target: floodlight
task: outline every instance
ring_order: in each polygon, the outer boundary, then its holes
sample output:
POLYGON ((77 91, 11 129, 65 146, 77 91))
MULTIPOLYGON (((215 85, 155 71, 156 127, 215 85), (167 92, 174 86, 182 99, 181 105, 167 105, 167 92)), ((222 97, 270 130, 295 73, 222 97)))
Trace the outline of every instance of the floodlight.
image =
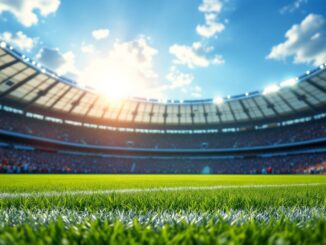
POLYGON ((266 95, 272 93, 278 92, 280 88, 278 85, 274 84, 267 86, 263 91, 263 95, 266 95))
POLYGON ((222 97, 215 97, 213 101, 214 101, 214 103, 218 105, 223 104, 224 101, 222 97))
POLYGON ((295 86, 297 84, 298 80, 297 78, 293 78, 286 80, 280 83, 280 86, 283 87, 288 87, 295 86))
POLYGON ((1 49, 2 48, 6 48, 6 44, 3 40, 0 44, 1 49))

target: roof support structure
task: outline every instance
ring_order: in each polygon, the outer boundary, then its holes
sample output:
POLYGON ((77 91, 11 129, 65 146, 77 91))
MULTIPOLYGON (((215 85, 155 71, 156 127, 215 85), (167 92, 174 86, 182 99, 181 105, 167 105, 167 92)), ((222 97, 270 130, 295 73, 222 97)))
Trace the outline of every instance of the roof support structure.
POLYGON ((267 117, 263 110, 262 109, 259 105, 257 101, 253 98, 252 100, 255 105, 258 109, 265 119, 267 119, 267 117))
POLYGON ((178 105, 178 111, 177 115, 178 119, 178 125, 182 124, 181 123, 181 118, 182 116, 181 111, 181 107, 182 106, 178 105))
POLYGON ((318 98, 312 93, 303 87, 300 87, 301 90, 306 94, 310 96, 316 100, 320 102, 321 102, 319 98, 318 98))
POLYGON ((101 115, 100 118, 103 119, 105 115, 108 111, 109 110, 109 106, 105 106, 107 107, 104 107, 101 115))
POLYGON ((208 114, 206 111, 205 104, 202 105, 203 108, 205 121, 205 124, 208 124, 208 118, 207 120, 208 114))
POLYGON ((77 107, 82 99, 87 93, 85 90, 79 97, 78 99, 72 102, 72 107, 70 108, 69 113, 70 113, 75 109, 73 108, 77 107))
POLYGON ((230 104, 230 103, 227 102, 226 104, 228 105, 229 109, 230 110, 234 120, 236 123, 238 121, 232 108, 230 104))
POLYGON ((0 58, 8 54, 5 52, 4 53, 0 55, 0 58))
POLYGON ((167 106, 165 103, 164 108, 164 113, 162 115, 164 123, 165 126, 167 122, 168 113, 167 115, 167 106))
POLYGON ((135 109, 132 113, 132 122, 134 122, 136 117, 138 113, 138 109, 140 104, 140 102, 138 102, 135 109))
MULTIPOLYGON (((320 74, 315 76, 320 79, 325 82, 326 82, 326 78, 320 76, 320 74)), ((311 78, 307 79, 311 81, 311 78)), ((325 73, 326 73, 326 72, 325 71, 325 73)))
POLYGON ((31 80, 37 76, 38 74, 39 76, 39 72, 35 72, 35 73, 31 75, 19 82, 14 85, 7 90, 3 92, 0 94, 0 98, 2 98, 7 95, 14 91, 31 80))
POLYGON ((218 106, 216 104, 216 115, 218 116, 219 120, 219 122, 223 122, 223 121, 221 117, 222 114, 218 106))
POLYGON ((267 103, 267 107, 272 109, 275 114, 275 115, 280 116, 278 112, 275 108, 275 105, 268 100, 265 96, 262 96, 262 97, 265 101, 267 103))
POLYGON ((149 115, 149 124, 153 123, 152 122, 152 119, 154 115, 153 110, 154 106, 153 102, 151 108, 149 115))
POLYGON ((303 101, 312 111, 316 112, 317 110, 315 106, 307 100, 306 96, 298 93, 298 92, 293 89, 290 89, 291 91, 296 97, 299 101, 303 101))
MULTIPOLYGON (((326 93, 326 89, 313 81, 311 79, 307 79, 306 81, 313 86, 323 92, 326 93)), ((326 82, 326 80, 318 76, 318 78, 326 82)))
POLYGON ((48 108, 50 108, 50 109, 54 107, 68 92, 74 87, 70 86, 64 91, 65 92, 61 94, 48 108))
MULTIPOLYGON (((40 82, 40 84, 31 89, 26 93, 19 99, 21 101, 27 96, 39 88, 42 84, 43 83, 49 80, 51 78, 47 77, 45 79, 40 82)), ((37 92, 39 93, 42 91, 37 92)), ((28 103, 27 101, 26 103, 28 103)))
POLYGON ((126 104, 126 103, 127 102, 123 101, 120 107, 116 117, 115 120, 119 120, 117 119, 119 118, 122 111, 126 104))
POLYGON ((294 112, 297 113, 297 110, 284 98, 282 94, 277 94, 280 99, 294 112))
POLYGON ((25 67, 25 68, 19 71, 18 71, 15 73, 9 76, 2 81, 1 80, 0 85, 7 82, 13 78, 17 75, 23 72, 27 69, 29 68, 27 67, 25 67))
POLYGON ((88 108, 86 112, 83 116, 83 118, 86 118, 89 113, 91 110, 95 105, 98 100, 99 100, 100 96, 99 95, 95 97, 95 98, 88 108))
POLYGON ((13 65, 19 62, 17 59, 16 60, 6 63, 0 66, 0 71, 13 65))
POLYGON ((59 82, 58 80, 55 80, 53 83, 48 86, 45 90, 39 91, 39 93, 31 100, 27 103, 26 107, 27 107, 37 101, 37 100, 43 96, 45 96, 50 90, 56 86, 59 82))
POLYGON ((190 114, 192 126, 194 123, 194 117, 196 116, 194 112, 193 111, 193 105, 190 105, 190 109, 191 113, 190 114))
POLYGON ((239 100, 239 101, 241 105, 243 110, 247 116, 250 120, 251 122, 252 120, 252 118, 247 107, 245 106, 242 100, 239 100))

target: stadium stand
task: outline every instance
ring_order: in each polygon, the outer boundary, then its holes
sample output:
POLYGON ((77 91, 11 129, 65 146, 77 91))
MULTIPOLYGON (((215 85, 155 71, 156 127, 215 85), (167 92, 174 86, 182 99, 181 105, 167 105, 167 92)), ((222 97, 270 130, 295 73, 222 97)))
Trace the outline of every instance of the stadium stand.
POLYGON ((149 134, 142 133, 111 131, 97 128, 97 129, 50 122, 4 112, 0 112, 0 129, 10 131, 68 142, 92 145, 112 146, 139 147, 144 148, 183 149, 187 148, 191 149, 206 148, 233 148, 274 145, 298 142, 314 139, 321 139, 326 137, 326 123, 325 119, 288 126, 277 127, 269 129, 251 130, 240 132, 185 134, 159 134, 153 133, 149 134))
POLYGON ((196 158, 192 157, 188 158, 182 157, 135 157, 115 156, 95 155, 64 153, 59 153, 55 151, 39 151, 29 148, 29 150, 9 148, 0 148, 1 161, 0 166, 0 172, 5 173, 181 173, 194 174, 198 173, 211 174, 269 174, 273 173, 282 174, 305 173, 314 173, 311 169, 320 169, 320 166, 326 164, 325 158, 326 153, 316 153, 288 155, 289 156, 280 155, 280 156, 236 158, 232 156, 222 158, 220 157, 206 157, 196 158))
POLYGON ((1 41, 0 59, 0 172, 13 173, 197 173, 323 173, 326 155, 326 69, 324 65, 299 77, 282 82, 273 91, 269 89, 223 98, 187 101, 173 100, 164 101, 152 99, 130 98, 119 101, 109 101, 93 89, 81 87, 76 83, 58 75, 29 58, 19 53, 8 44, 1 41))

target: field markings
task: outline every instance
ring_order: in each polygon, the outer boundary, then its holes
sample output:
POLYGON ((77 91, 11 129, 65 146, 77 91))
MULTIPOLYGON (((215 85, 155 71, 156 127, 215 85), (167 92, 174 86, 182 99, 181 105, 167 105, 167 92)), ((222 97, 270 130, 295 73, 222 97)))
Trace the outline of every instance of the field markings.
POLYGON ((65 226, 69 226, 91 221, 98 221, 102 222, 107 221, 111 224, 116 222, 120 222, 128 225, 129 227, 134 225, 135 219, 140 224, 155 227, 161 227, 167 224, 172 225, 186 224, 203 225, 213 222, 213 223, 226 222, 232 225, 239 225, 253 221, 258 223, 277 222, 281 219, 296 223, 300 226, 313 223, 316 219, 326 219, 326 210, 322 207, 302 207, 292 208, 280 207, 263 211, 253 210, 230 210, 226 211, 222 210, 210 211, 189 211, 185 210, 177 211, 172 211, 168 210, 159 212, 151 210, 146 211, 122 210, 112 210, 102 209, 95 211, 89 211, 85 210, 79 211, 72 209, 33 209, 33 210, 14 208, 4 209, 0 210, 0 227, 10 226, 24 224, 30 224, 34 226, 49 224, 59 219, 61 219, 65 226))
POLYGON ((40 197, 55 197, 67 195, 73 196, 78 195, 94 195, 99 194, 103 195, 117 193, 130 193, 153 192, 159 192, 182 191, 208 190, 231 189, 247 189, 272 188, 298 187, 311 187, 325 185, 325 183, 305 183, 307 184, 300 183, 295 184, 269 184, 247 185, 229 185, 207 186, 190 186, 168 187, 164 187, 142 188, 120 189, 93 190, 70 191, 66 191, 34 192, 12 193, 4 192, 0 194, 0 198, 17 198, 40 197))

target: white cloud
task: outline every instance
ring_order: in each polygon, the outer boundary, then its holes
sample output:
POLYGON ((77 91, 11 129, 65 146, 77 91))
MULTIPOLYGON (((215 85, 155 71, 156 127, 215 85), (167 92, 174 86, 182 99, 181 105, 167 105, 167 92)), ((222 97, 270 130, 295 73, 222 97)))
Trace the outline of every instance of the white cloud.
POLYGON ((223 5, 220 0, 203 0, 203 3, 198 7, 199 11, 204 13, 205 19, 205 24, 203 25, 197 25, 196 30, 199 35, 206 38, 210 38, 215 36, 219 33, 223 31, 225 29, 225 25, 221 22, 218 21, 218 16, 220 13, 223 7, 223 5))
POLYGON ((85 43, 84 41, 81 45, 81 50, 83 53, 90 54, 94 53, 95 50, 94 45, 85 43))
POLYGON ((39 62, 46 67, 51 69, 58 73, 60 75, 65 75, 71 78, 75 78, 78 76, 79 72, 77 68, 75 66, 75 57, 74 52, 70 51, 63 53, 58 49, 57 48, 53 49, 46 48, 43 48, 37 53, 36 57, 39 62))
POLYGON ((108 37, 110 33, 110 30, 108 29, 99 29, 92 31, 92 36, 97 40, 99 40, 104 39, 108 37))
POLYGON ((175 66, 172 66, 169 71, 170 72, 166 75, 166 79, 171 82, 168 86, 169 89, 173 89, 187 86, 191 84, 194 79, 194 77, 192 74, 184 73, 180 72, 175 66))
POLYGON ((196 50, 200 50, 198 49, 202 48, 202 43, 200 42, 194 42, 192 45, 193 49, 196 50))
POLYGON ((270 53, 268 54, 267 59, 282 60, 288 57, 293 57, 293 62, 296 64, 304 63, 302 64, 313 64, 317 66, 326 61, 326 22, 324 18, 320 15, 313 14, 309 14, 300 24, 295 24, 285 33, 286 41, 277 45, 273 47, 270 53))
POLYGON ((176 64, 180 64, 188 66, 189 68, 200 67, 206 67, 208 66, 210 62, 209 61, 206 57, 198 55, 193 48, 188 46, 175 44, 169 48, 169 52, 175 56, 176 58, 173 62, 176 64))
MULTIPOLYGON (((216 65, 225 63, 224 62, 223 56, 216 54, 213 58, 211 53, 215 48, 207 44, 207 40, 206 42, 195 41, 191 46, 176 44, 171 45, 169 48, 170 53, 176 57, 173 61, 173 64, 180 65, 184 65, 189 68, 202 67, 207 67, 212 64, 216 65)), ((203 2, 199 5, 198 10, 204 13, 205 19, 205 25, 197 25, 196 30, 199 35, 206 38, 216 37, 216 34, 224 30, 225 28, 224 24, 218 21, 218 16, 222 10, 223 6, 222 2, 219 0, 203 0, 203 2)))
POLYGON ((28 52, 32 50, 37 43, 38 42, 38 38, 33 38, 29 37, 21 31, 19 31, 14 34, 13 34, 9 32, 4 32, 2 35, 0 32, 0 39, 1 39, 9 43, 14 46, 15 46, 24 51, 28 52))
POLYGON ((209 25, 198 25, 196 28, 197 33, 202 36, 208 38, 209 38, 220 32, 224 30, 225 27, 224 26, 222 23, 215 23, 215 22, 209 25))
POLYGON ((311 37, 311 40, 315 40, 319 38, 320 37, 320 33, 319 32, 317 33, 311 37))
POLYGON ((190 87, 190 90, 189 88, 191 96, 196 97, 194 98, 198 98, 202 97, 202 88, 200 86, 196 85, 197 86, 190 87))
POLYGON ((166 74, 166 79, 169 83, 163 85, 158 87, 154 90, 152 91, 156 98, 166 98, 165 93, 170 90, 177 91, 179 91, 186 94, 191 97, 198 98, 202 96, 202 91, 201 87, 197 85, 193 85, 193 82, 195 78, 193 74, 181 72, 176 66, 171 66, 167 75, 166 74))
POLYGON ((225 61, 221 55, 215 55, 211 61, 211 63, 217 65, 226 63, 225 62, 225 61))
POLYGON ((205 53, 209 53, 213 51, 214 49, 214 47, 212 46, 205 45, 198 41, 196 43, 195 41, 192 45, 192 49, 196 51, 204 52, 205 53))
POLYGON ((207 13, 212 12, 219 13, 222 9, 223 5, 222 4, 219 0, 204 0, 202 4, 198 7, 199 11, 207 13))
POLYGON ((145 97, 149 95, 149 88, 151 87, 158 77, 157 73, 154 71, 153 62, 154 57, 157 55, 158 51, 149 45, 149 38, 142 36, 129 42, 115 41, 112 48, 108 52, 107 54, 102 54, 100 57, 90 60, 88 64, 84 67, 80 77, 80 83, 89 85, 101 91, 105 94, 110 97, 141 96, 145 97))
POLYGON ((148 43, 148 38, 142 36, 137 39, 130 42, 122 42, 116 41, 112 49, 109 53, 109 58, 113 61, 120 61, 127 64, 129 63, 131 67, 136 68, 137 72, 143 77, 149 79, 157 78, 157 74, 153 71, 153 58, 159 51, 152 47, 148 43))
POLYGON ((38 23, 39 19, 39 14, 44 17, 52 13, 56 12, 60 4, 60 0, 0 0, 0 13, 5 12, 9 12, 15 16, 21 24, 27 27, 31 26, 38 23))
POLYGON ((191 97, 198 98, 202 97, 202 88, 200 86, 196 85, 195 86, 191 86, 182 88, 181 91, 182 93, 190 95, 191 97))
POLYGON ((207 67, 211 64, 221 64, 225 63, 221 55, 216 55, 212 58, 210 58, 206 57, 207 53, 211 52, 213 49, 212 47, 207 47, 203 45, 199 42, 195 42, 191 45, 193 46, 180 45, 176 44, 172 45, 169 49, 169 52, 175 56, 175 58, 173 61, 174 64, 178 64, 185 65, 189 68, 202 67, 207 67))
POLYGON ((295 1, 291 4, 285 6, 280 9, 280 13, 282 14, 291 13, 295 12, 297 10, 305 4, 309 3, 308 2, 308 0, 293 0, 295 1))

